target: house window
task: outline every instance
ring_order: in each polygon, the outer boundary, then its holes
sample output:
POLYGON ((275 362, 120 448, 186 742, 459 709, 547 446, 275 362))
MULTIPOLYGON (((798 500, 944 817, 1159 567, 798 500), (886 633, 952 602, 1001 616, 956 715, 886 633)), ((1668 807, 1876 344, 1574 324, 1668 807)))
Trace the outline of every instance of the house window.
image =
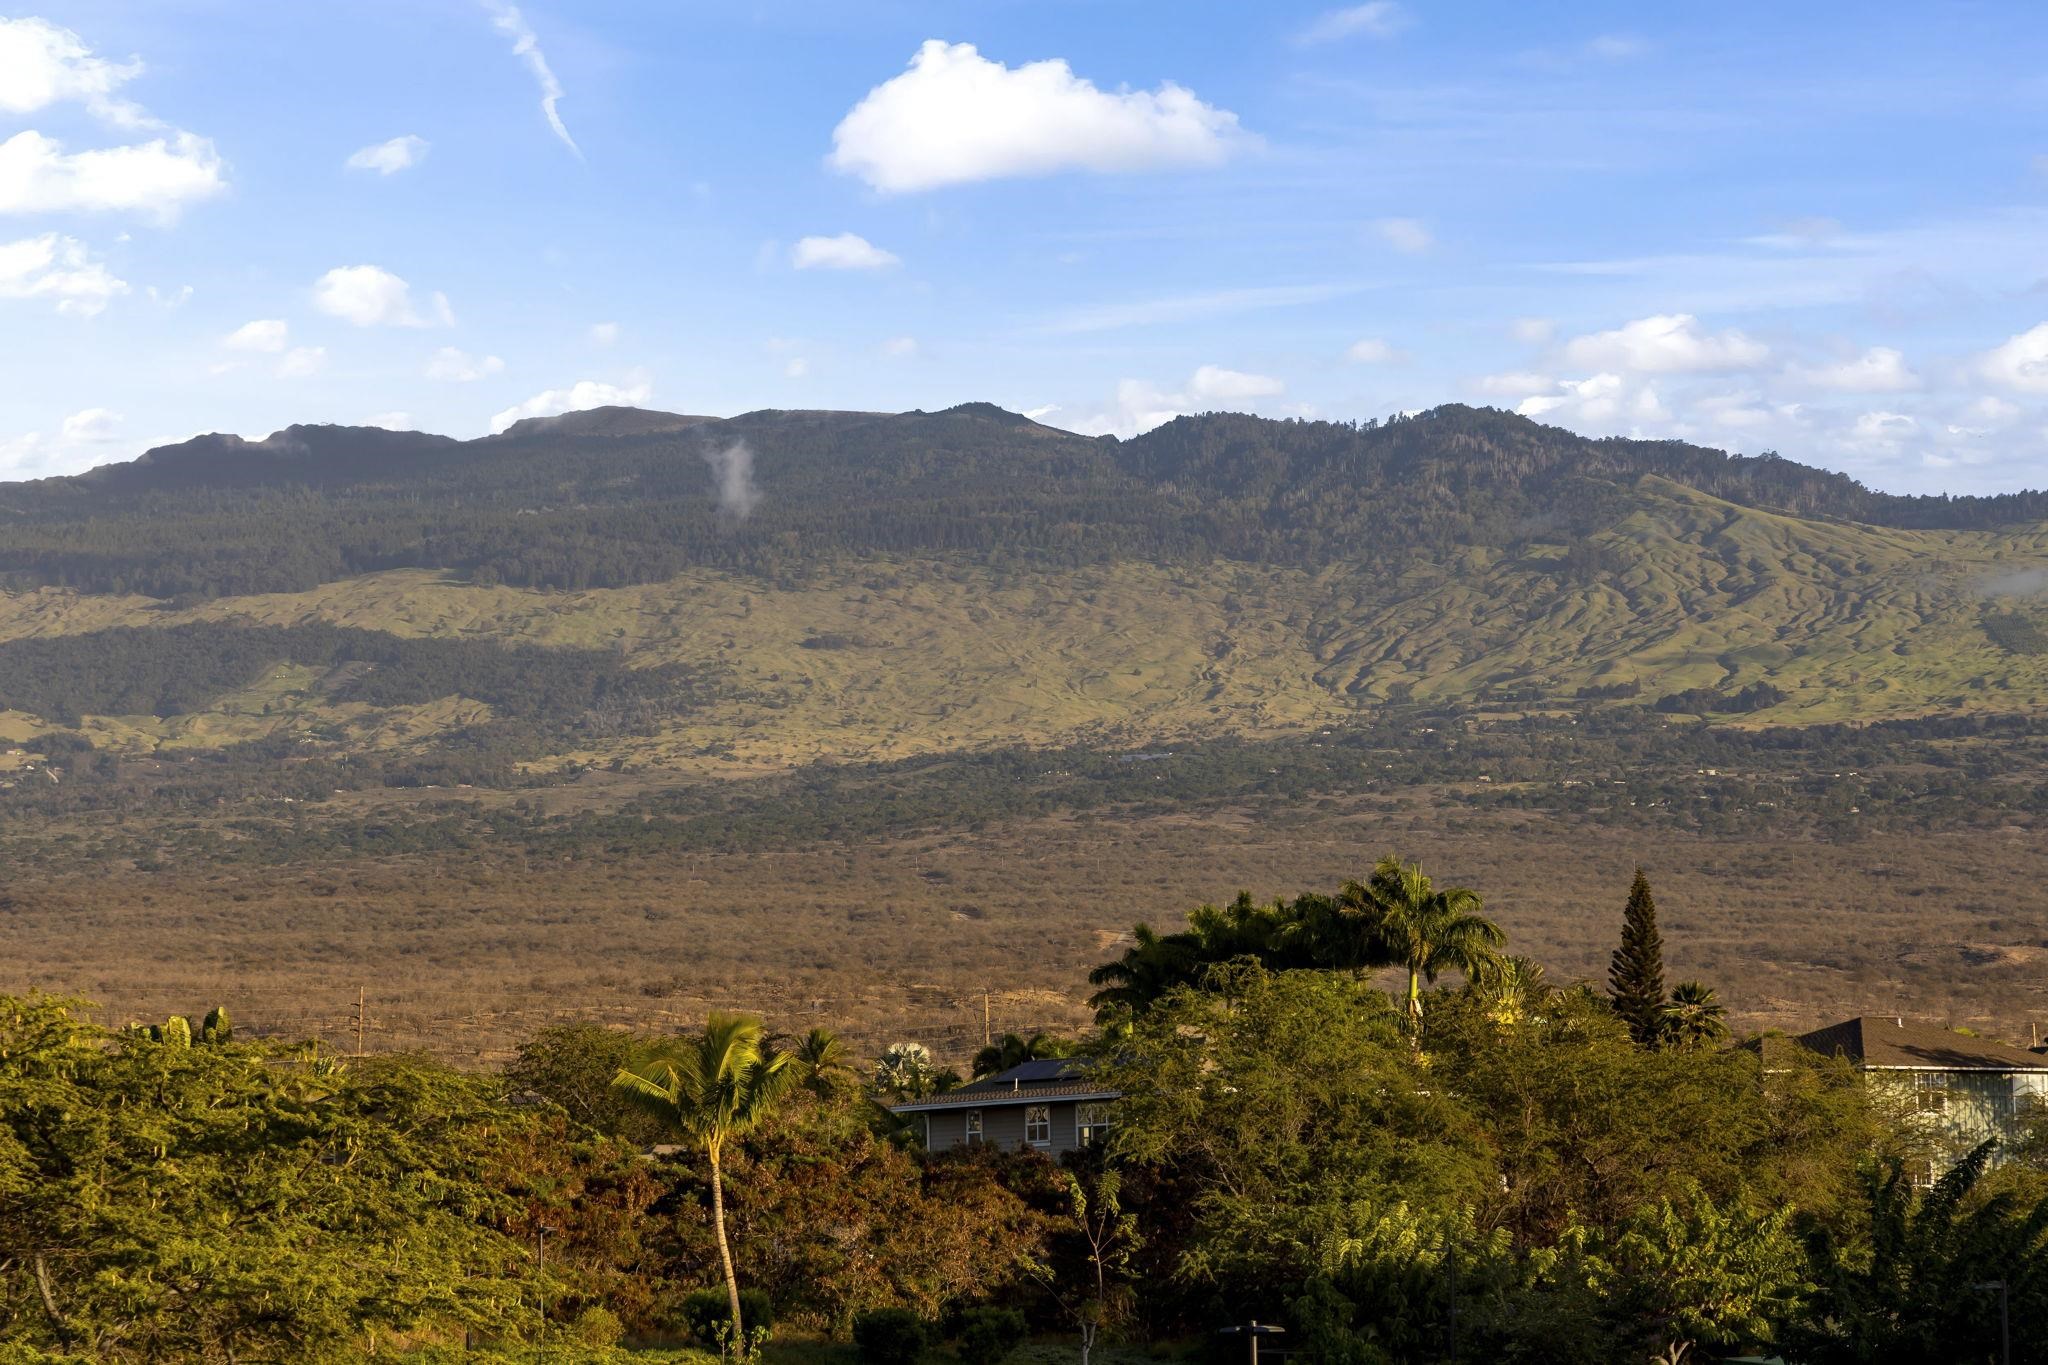
POLYGON ((983 1141, 983 1112, 977 1109, 966 1110, 964 1117, 964 1136, 963 1140, 966 1145, 980 1145, 983 1141))
POLYGON ((1049 1106, 1035 1105, 1027 1107, 1025 1117, 1025 1137, 1028 1144, 1035 1147, 1046 1147, 1051 1145, 1051 1123, 1049 1106))
POLYGON ((1109 1106, 1104 1102, 1080 1103, 1076 1109, 1077 1144, 1084 1147, 1099 1143, 1107 1138, 1110 1128, 1109 1106))
POLYGON ((1915 1076, 1915 1102, 1917 1111, 1923 1113, 1944 1113, 1948 1107, 1949 1093, 1949 1078, 1947 1074, 1922 1072, 1915 1076))

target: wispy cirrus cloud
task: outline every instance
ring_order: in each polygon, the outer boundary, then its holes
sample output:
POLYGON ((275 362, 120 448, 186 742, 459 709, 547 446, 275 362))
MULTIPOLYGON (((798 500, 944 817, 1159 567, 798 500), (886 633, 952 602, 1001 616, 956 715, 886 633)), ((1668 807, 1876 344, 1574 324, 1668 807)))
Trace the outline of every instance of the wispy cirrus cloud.
POLYGON ((1371 0, 1371 2, 1329 10, 1319 16, 1295 35, 1295 43, 1304 46, 1322 45, 1358 37, 1380 39, 1391 38, 1412 25, 1412 16, 1400 5, 1389 0, 1371 0))
POLYGON ((1260 311, 1310 305, 1362 291, 1365 285, 1327 283, 1319 284, 1255 287, 1187 294, 1078 308, 1045 321, 1038 330, 1052 334, 1074 334, 1115 330, 1130 327, 1186 322, 1260 311))
POLYGON ((503 0, 479 0, 498 31, 513 40, 513 53, 521 59, 534 77, 541 94, 541 107, 550 126, 559 140, 581 160, 582 154, 560 115, 558 106, 564 95, 563 87, 552 70, 535 32, 517 7, 503 0))
POLYGON ((427 140, 416 135, 406 134, 361 148, 347 158, 345 164, 349 169, 374 171, 386 177, 421 163, 431 146, 427 140))

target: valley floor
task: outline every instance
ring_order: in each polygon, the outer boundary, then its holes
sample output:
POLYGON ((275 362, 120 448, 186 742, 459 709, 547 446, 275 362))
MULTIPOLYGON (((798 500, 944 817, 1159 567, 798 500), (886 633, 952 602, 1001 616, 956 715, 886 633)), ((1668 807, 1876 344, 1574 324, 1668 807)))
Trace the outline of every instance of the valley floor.
POLYGON ((1397 797, 1332 797, 1262 815, 1242 806, 1156 815, 1059 815, 963 831, 745 853, 610 853, 596 847, 553 861, 497 850, 191 871, 59 871, 11 881, 0 900, 1 985, 92 997, 114 1023, 228 1004, 237 1020, 263 1032, 313 1035, 350 1050, 359 991, 369 1049, 422 1049, 467 1061, 498 1060, 540 1024, 567 1017, 680 1028, 716 1004, 760 1009, 781 1029, 829 1021, 867 1049, 913 1038, 956 1060, 982 1041, 984 1001, 995 1032, 1076 1027, 1085 1020, 1086 970, 1115 954, 1134 920, 1175 927, 1188 907, 1248 889, 1261 898, 1335 886, 1389 850, 1420 861, 1440 879, 1478 888, 1517 952, 1542 962, 1555 982, 1602 977, 1633 867, 1640 861, 1657 887, 1669 973, 1714 985, 1739 1029, 1803 1029, 1853 1013, 1900 1013, 1986 1029, 2024 1043, 2034 1022, 2048 1023, 2048 847, 2028 829, 1988 828, 1836 843, 1787 838, 1714 839, 1528 811, 1472 809, 1413 791, 1397 797))

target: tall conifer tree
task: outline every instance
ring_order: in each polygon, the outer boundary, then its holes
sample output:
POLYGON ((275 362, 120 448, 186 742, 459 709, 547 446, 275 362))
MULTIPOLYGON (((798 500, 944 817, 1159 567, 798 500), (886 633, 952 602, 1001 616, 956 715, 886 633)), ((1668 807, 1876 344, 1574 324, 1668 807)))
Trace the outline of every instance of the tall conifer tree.
POLYGON ((1625 910, 1621 942, 1613 954, 1609 968, 1610 998, 1614 1010, 1627 1024, 1637 1044, 1652 1047, 1661 1041, 1666 1027, 1664 982, 1661 955, 1661 936, 1657 927, 1655 903, 1646 877, 1638 865, 1625 910))

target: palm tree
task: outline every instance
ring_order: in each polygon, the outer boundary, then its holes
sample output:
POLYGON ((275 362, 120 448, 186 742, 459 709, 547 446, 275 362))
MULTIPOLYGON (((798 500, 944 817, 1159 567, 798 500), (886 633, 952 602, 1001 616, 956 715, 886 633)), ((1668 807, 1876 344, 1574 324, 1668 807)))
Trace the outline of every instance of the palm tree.
POLYGON ((1172 989, 1194 981, 1203 964, 1200 948, 1193 935, 1184 931, 1163 936, 1143 922, 1133 928, 1133 945, 1115 960, 1093 969, 1088 976, 1089 983, 1100 988, 1090 999, 1099 1019, 1142 1011, 1172 989))
POLYGON ((1712 989, 1697 981, 1686 981, 1675 986, 1662 1009, 1664 1039, 1671 1046, 1685 1051, 1708 1045, 1726 1035, 1725 1011, 1712 989))
POLYGON ((1480 913, 1482 902, 1478 894, 1462 886, 1437 889, 1416 864, 1404 864, 1391 855, 1381 859, 1366 883, 1348 882, 1339 896, 1344 903, 1357 905, 1374 921, 1377 944, 1390 964, 1405 969, 1408 979, 1406 1006, 1412 1036, 1419 1044, 1422 1010, 1420 987, 1424 979, 1433 984, 1440 972, 1456 969, 1469 978, 1482 978, 1497 958, 1506 935, 1480 913))
POLYGON ((846 1047, 836 1033, 823 1027, 815 1027, 795 1041, 789 1051, 806 1087, 819 1098, 827 1097, 849 1078, 851 1071, 846 1047))
POLYGON ((997 1042, 984 1047, 974 1057, 971 1070, 975 1078, 1002 1072, 1027 1061, 1068 1056, 1071 1052, 1071 1044, 1041 1032, 1026 1038, 1014 1033, 1007 1033, 997 1042))
POLYGON ((760 1124, 803 1071, 795 1056, 766 1044, 761 1021, 753 1016, 713 1011, 701 1035, 660 1040, 643 1051, 636 1065, 620 1070, 611 1083, 629 1099, 704 1151, 710 1168, 714 1229, 729 1294, 732 1332, 728 1348, 736 1355, 744 1354, 745 1340, 738 1286, 725 1227, 721 1161, 728 1142, 760 1124))
POLYGON ((1473 984, 1489 1019, 1502 1030, 1519 1027, 1548 1006, 1555 993, 1549 987, 1542 967, 1526 957, 1499 955, 1476 977, 1473 984))

